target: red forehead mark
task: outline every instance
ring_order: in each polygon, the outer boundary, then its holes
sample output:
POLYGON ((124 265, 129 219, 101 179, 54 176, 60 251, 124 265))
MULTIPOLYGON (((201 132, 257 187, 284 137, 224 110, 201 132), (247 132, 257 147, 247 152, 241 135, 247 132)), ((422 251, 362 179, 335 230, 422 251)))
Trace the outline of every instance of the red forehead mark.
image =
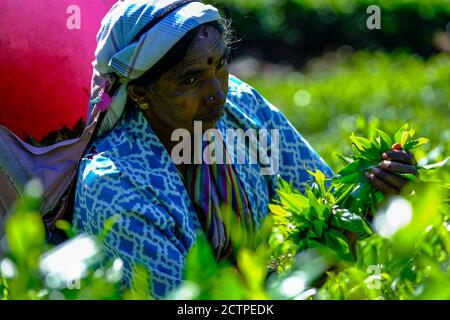
POLYGON ((200 39, 204 39, 208 38, 208 32, 206 30, 202 30, 198 35, 198 36, 200 39))
POLYGON ((208 65, 212 65, 213 62, 213 58, 211 57, 209 57, 207 61, 208 65))

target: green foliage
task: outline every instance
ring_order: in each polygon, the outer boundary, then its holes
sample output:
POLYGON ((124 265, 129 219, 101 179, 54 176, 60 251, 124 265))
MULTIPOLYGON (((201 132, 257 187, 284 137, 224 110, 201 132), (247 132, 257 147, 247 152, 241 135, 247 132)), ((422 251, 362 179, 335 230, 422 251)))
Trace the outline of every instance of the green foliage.
MULTIPOLYGON (((447 181, 437 183, 438 172, 433 169, 428 182, 414 181, 411 187, 414 192, 377 204, 374 220, 370 224, 363 215, 363 205, 353 206, 354 211, 342 206, 347 203, 341 192, 342 180, 334 179, 328 180, 320 171, 310 172, 313 182, 302 195, 284 180, 279 181, 278 199, 269 207, 272 212, 254 237, 246 237, 242 225, 231 219, 224 221, 234 246, 231 260, 216 260, 205 236, 199 233, 196 243, 188 254, 183 283, 178 289, 168 294, 167 299, 449 299, 450 267, 450 185, 447 181)), ((144 266, 135 266, 131 289, 120 288, 123 264, 120 259, 107 263, 102 254, 101 243, 118 218, 113 216, 97 238, 81 234, 53 249, 46 244, 44 228, 37 212, 42 191, 38 183, 33 182, 26 188, 27 196, 17 204, 15 212, 8 220, 6 226, 7 252, 0 262, 0 291, 2 299, 151 299, 151 276, 144 266)), ((377 135, 369 139, 353 136, 352 141, 359 157, 366 159, 372 157, 371 147, 377 149, 377 156, 394 141, 401 141, 406 148, 417 147, 427 140, 413 138, 414 130, 404 125, 393 137, 379 130, 377 135)), ((360 165, 345 167, 345 174, 359 173, 360 165)), ((59 227, 71 233, 70 225, 58 223, 59 227)))
MULTIPOLYGON (((255 250, 251 250, 244 245, 237 253, 236 262, 233 264, 226 260, 216 261, 214 257, 209 243, 203 234, 199 234, 196 243, 187 256, 187 260, 185 272, 185 281, 181 287, 169 295, 167 299, 258 299, 269 299, 264 287, 268 271, 267 265, 270 255, 268 246, 261 243, 255 250)), ((233 241, 237 240, 234 236, 233 241)))
MULTIPOLYGON (((357 261, 353 266, 330 273, 327 281, 319 292, 319 297, 325 299, 421 299, 425 297, 433 299, 449 299, 448 290, 438 290, 440 281, 447 283, 450 275, 448 265, 450 254, 448 243, 448 215, 443 212, 445 207, 442 203, 442 193, 434 185, 428 184, 416 185, 416 195, 405 202, 400 198, 393 199, 381 213, 378 217, 391 210, 392 214, 401 215, 410 210, 414 211, 411 222, 401 227, 393 233, 382 236, 376 234, 358 243, 357 252, 357 261), (426 202, 427 210, 423 207, 426 202), (402 203, 407 206, 398 205, 402 203)), ((386 233, 390 222, 377 223, 377 216, 374 223, 378 228, 380 233, 386 233)))
POLYGON ((31 181, 27 188, 27 194, 23 202, 18 203, 16 207, 16 212, 7 222, 5 228, 7 241, 11 249, 15 252, 14 256, 2 263, 2 267, 8 269, 10 275, 17 275, 14 279, 10 281, 3 279, 4 287, 4 295, 10 298, 19 299, 35 299, 38 295, 38 290, 42 285, 42 281, 36 271, 38 265, 42 247, 45 243, 45 231, 43 222, 38 211, 40 201, 39 199, 42 194, 42 189, 36 181, 31 181), (32 290, 27 289, 32 288, 32 290))
MULTIPOLYGON (((118 299, 119 283, 122 276, 122 263, 120 258, 109 263, 99 264, 102 259, 102 252, 100 244, 95 238, 81 234, 55 248, 46 243, 46 232, 41 216, 38 212, 42 191, 42 187, 39 182, 33 180, 26 186, 24 198, 17 202, 14 212, 6 222, 5 230, 8 249, 4 256, 0 257, 0 299, 50 299, 54 300, 67 299, 118 299)), ((57 226, 66 231, 70 235, 74 235, 70 225, 59 220, 57 226)))
MULTIPOLYGON (((333 179, 335 190, 335 195, 339 200, 337 204, 359 214, 365 213, 369 208, 375 213, 378 203, 385 198, 382 193, 376 190, 369 182, 365 176, 365 172, 374 168, 383 160, 382 155, 386 152, 390 150, 393 144, 400 144, 403 150, 410 151, 423 145, 428 143, 429 139, 423 138, 413 139, 415 132, 414 126, 410 128, 405 123, 392 137, 380 130, 376 129, 376 135, 369 139, 356 136, 353 133, 350 138, 353 146, 353 154, 351 158, 347 157, 347 163, 338 173, 333 179)), ((418 167, 419 171, 433 169, 445 165, 446 160, 439 163, 430 165, 425 164, 418 167)), ((411 181, 415 181, 417 178, 411 174, 400 174, 411 181)))
POLYGON ((314 59, 302 73, 262 73, 255 77, 243 76, 242 78, 256 88, 266 98, 283 112, 294 126, 298 129, 333 169, 337 171, 342 165, 340 159, 335 156, 336 152, 347 154, 353 152, 347 138, 353 133, 362 136, 375 136, 378 130, 391 131, 402 123, 414 123, 416 130, 434 142, 415 151, 416 159, 422 159, 426 162, 438 162, 450 155, 450 130, 448 126, 450 122, 449 104, 450 98, 450 57, 446 55, 439 55, 427 60, 412 55, 359 52, 350 55, 340 52, 326 54, 322 59, 314 59))
MULTIPOLYGON (((450 277, 450 255, 449 208, 448 204, 449 192, 448 183, 442 185, 426 182, 415 182, 411 188, 415 191, 405 198, 399 197, 390 198, 376 213, 373 223, 375 233, 357 242, 354 259, 345 259, 341 252, 342 248, 331 243, 313 243, 309 248, 320 248, 327 247, 325 251, 318 250, 323 257, 328 257, 327 263, 322 262, 316 264, 325 274, 320 281, 310 281, 318 276, 312 276, 299 282, 308 284, 303 286, 301 292, 296 292, 296 298, 323 299, 449 299, 449 290, 442 284, 448 284, 450 277), (312 293, 304 296, 307 291, 312 293), (330 248, 333 252, 330 256, 330 248)), ((273 231, 272 245, 287 250, 275 252, 282 255, 289 252, 291 258, 286 264, 286 258, 278 271, 287 272, 293 277, 306 268, 305 264, 300 268, 294 264, 294 257, 305 252, 307 248, 295 245, 298 241, 292 236, 304 226, 304 220, 294 219, 299 216, 307 216, 310 212, 308 200, 314 203, 317 199, 311 199, 311 192, 307 190, 308 198, 300 195, 283 182, 280 191, 281 204, 271 207, 274 214, 275 227, 273 231), (289 241, 291 245, 283 247, 289 241)), ((333 232, 329 232, 333 225, 329 223, 328 229, 321 231, 329 234, 329 238, 336 242, 342 237, 333 232)), ((309 234, 303 235, 302 240, 317 231, 314 225, 309 225, 309 234)), ((357 221, 356 226, 352 227, 353 232, 364 230, 357 221)), ((287 294, 281 296, 285 298, 295 298, 287 294)), ((331 187, 326 192, 337 191, 331 187)), ((324 199, 322 192, 321 196, 322 204, 324 199)), ((352 224, 349 218, 346 223, 352 224)))
MULTIPOLYGON (((378 165, 382 158, 382 154, 390 149, 394 142, 400 142, 405 150, 409 151, 427 142, 425 138, 414 139, 415 129, 404 124, 392 137, 381 130, 377 130, 377 135, 368 139, 351 135, 354 153, 349 162, 332 180, 327 189, 325 176, 320 172, 310 172, 315 181, 315 187, 306 187, 305 195, 295 192, 290 185, 281 180, 278 193, 280 199, 278 204, 270 204, 269 208, 274 216, 274 230, 271 244, 278 248, 274 255, 278 261, 278 271, 283 272, 288 269, 295 253, 314 248, 332 249, 339 259, 345 261, 354 261, 352 246, 347 233, 354 233, 360 239, 369 236, 372 232, 365 218, 369 209, 375 213, 379 204, 385 197, 370 184, 365 176, 364 172, 378 165), (292 258, 286 261, 286 257, 292 258)), ((421 225, 415 234, 424 230, 421 225)))
MULTIPOLYGON (((292 187, 281 179, 278 193, 280 200, 278 204, 270 204, 269 208, 274 216, 274 227, 271 245, 280 248, 276 254, 275 258, 288 256, 293 257, 294 253, 313 248, 323 249, 325 247, 334 251, 341 260, 353 261, 351 244, 345 235, 345 231, 357 234, 360 238, 371 234, 371 229, 362 217, 347 210, 338 208, 331 191, 332 186, 325 190, 324 177, 321 172, 316 172, 315 178, 319 188, 318 192, 314 192, 313 188, 307 187, 305 195, 292 191, 292 187)), ((283 258, 279 263, 278 271, 282 272, 286 271, 286 262, 283 258)))

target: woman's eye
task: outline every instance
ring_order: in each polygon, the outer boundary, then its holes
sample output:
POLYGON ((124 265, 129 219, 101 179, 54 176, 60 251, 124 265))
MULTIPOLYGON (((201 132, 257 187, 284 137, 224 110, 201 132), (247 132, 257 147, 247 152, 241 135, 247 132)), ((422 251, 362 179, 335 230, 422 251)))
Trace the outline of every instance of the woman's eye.
POLYGON ((196 82, 196 78, 194 77, 188 77, 190 78, 185 78, 187 79, 183 80, 183 84, 188 85, 190 85, 196 82))

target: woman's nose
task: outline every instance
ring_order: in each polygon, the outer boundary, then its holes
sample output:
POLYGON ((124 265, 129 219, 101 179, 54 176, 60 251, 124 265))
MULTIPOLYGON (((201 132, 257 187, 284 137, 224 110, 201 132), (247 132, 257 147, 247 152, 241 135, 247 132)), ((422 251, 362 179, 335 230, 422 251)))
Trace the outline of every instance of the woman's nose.
POLYGON ((222 85, 220 81, 218 79, 214 79, 212 80, 211 81, 211 85, 209 91, 208 89, 209 95, 208 93, 207 98, 208 104, 212 104, 217 106, 221 106, 225 104, 226 102, 226 92, 222 89, 222 85))

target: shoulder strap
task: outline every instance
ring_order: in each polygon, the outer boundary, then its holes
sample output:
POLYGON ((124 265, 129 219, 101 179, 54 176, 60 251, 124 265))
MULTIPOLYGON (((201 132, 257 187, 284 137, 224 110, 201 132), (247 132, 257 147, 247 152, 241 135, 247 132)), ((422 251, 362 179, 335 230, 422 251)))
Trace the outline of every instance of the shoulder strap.
POLYGON ((77 173, 81 160, 82 155, 91 147, 94 141, 101 124, 105 116, 106 112, 102 112, 95 107, 93 112, 96 113, 91 122, 96 122, 95 127, 90 136, 87 144, 80 156, 69 185, 53 210, 43 215, 43 219, 46 227, 47 235, 47 240, 49 243, 56 244, 60 243, 67 239, 67 236, 60 230, 55 227, 56 221, 60 220, 64 220, 71 222, 73 215, 77 174, 77 173))

